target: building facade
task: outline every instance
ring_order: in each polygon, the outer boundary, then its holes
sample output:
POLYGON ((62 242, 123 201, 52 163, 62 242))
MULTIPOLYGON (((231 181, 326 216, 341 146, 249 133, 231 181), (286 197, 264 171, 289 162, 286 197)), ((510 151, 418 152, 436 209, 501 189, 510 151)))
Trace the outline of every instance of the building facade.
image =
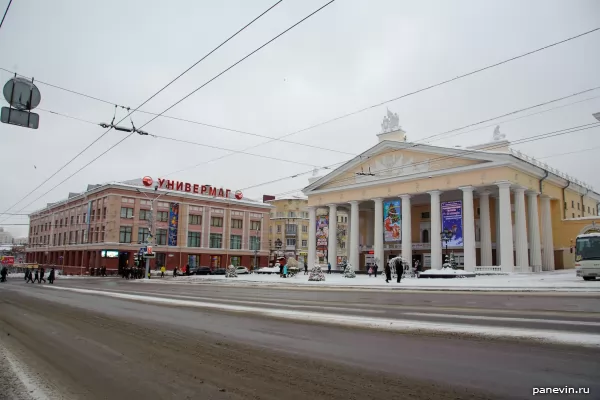
POLYGON ((3 227, 0 227, 0 245, 8 245, 13 244, 13 236, 10 232, 6 231, 5 231, 3 227))
POLYGON ((147 244, 152 245, 157 258, 151 259, 151 268, 163 266, 170 269, 187 265, 222 268, 230 264, 251 267, 255 265, 266 266, 268 257, 267 234, 262 224, 269 219, 270 205, 242 198, 241 193, 227 190, 211 191, 210 187, 174 181, 161 180, 161 186, 148 184, 151 180, 140 180, 89 186, 84 193, 70 193, 66 200, 50 204, 45 208, 30 215, 30 226, 27 262, 58 265, 73 273, 80 273, 90 268, 105 266, 108 270, 133 265, 141 248, 147 244))
MULTIPOLYGON (((309 226, 308 200, 306 198, 297 196, 290 196, 283 198, 269 200, 266 202, 274 207, 271 211, 269 222, 269 241, 270 257, 271 263, 282 257, 294 257, 301 263, 308 259, 308 249, 309 229, 314 229, 315 225, 309 226)), ((336 237, 338 261, 340 264, 346 257, 346 230, 347 216, 341 213, 337 216, 338 220, 338 233, 336 237)), ((325 210, 319 210, 322 212, 319 216, 323 215, 329 211, 325 210)), ((326 255, 326 250, 325 253, 320 253, 322 260, 326 255)))
MULTIPOLYGON (((414 265, 417 261, 424 268, 441 268, 446 252, 453 252, 460 266, 469 271, 541 271, 573 267, 571 248, 578 219, 585 218, 588 223, 596 218, 600 196, 590 186, 514 150, 496 129, 493 142, 468 148, 448 148, 407 142, 404 130, 398 129, 377 135, 380 143, 323 177, 313 178, 303 192, 308 198, 309 226, 317 225, 319 210, 328 209, 331 222, 342 208, 349 213, 349 261, 358 271, 375 262, 380 266, 392 257, 401 256, 414 265)), ((308 260, 319 259, 319 231, 310 229, 308 260)), ((328 254, 329 262, 336 260, 335 248, 331 247, 328 254)))

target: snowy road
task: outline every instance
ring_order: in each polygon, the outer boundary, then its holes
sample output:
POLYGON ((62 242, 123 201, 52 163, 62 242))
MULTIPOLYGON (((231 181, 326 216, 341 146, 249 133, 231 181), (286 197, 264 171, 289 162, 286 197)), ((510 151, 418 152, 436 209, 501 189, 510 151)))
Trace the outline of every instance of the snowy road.
MULTIPOLYGON (((439 326, 484 327, 486 331, 517 330, 543 332, 595 340, 600 331, 599 296, 582 294, 429 293, 361 291, 227 287, 206 285, 150 285, 116 279, 91 278, 58 281, 58 288, 26 286, 18 279, 0 287, 0 330, 13 329, 11 336, 0 339, 14 355, 22 354, 22 363, 38 365, 38 360, 26 350, 28 342, 42 339, 41 353, 55 348, 71 354, 72 366, 62 365, 59 370, 68 377, 59 379, 71 392, 64 398, 81 398, 72 393, 84 393, 81 385, 99 390, 92 379, 68 379, 86 371, 76 356, 89 357, 88 364, 100 363, 100 378, 111 380, 102 369, 102 362, 128 374, 122 353, 131 358, 130 363, 150 361, 126 353, 115 340, 131 345, 121 321, 126 321, 134 328, 156 330, 157 334, 143 337, 155 348, 171 342, 171 333, 176 332, 180 341, 222 342, 232 346, 251 346, 234 352, 235 358, 256 348, 280 358, 279 367, 268 363, 274 359, 251 360, 248 368, 229 367, 242 383, 243 390, 256 390, 257 398, 274 398, 268 394, 273 390, 287 398, 294 398, 291 391, 285 393, 282 381, 269 377, 291 362, 290 357, 303 357, 303 364, 324 363, 318 374, 312 374, 306 368, 293 373, 315 390, 302 390, 303 398, 409 398, 408 394, 421 398, 529 398, 533 386, 563 386, 590 387, 593 393, 600 393, 600 349, 500 341, 488 336, 464 337, 452 331, 437 333, 427 330, 407 333, 359 329, 307 317, 315 315, 336 315, 350 321, 392 320, 417 325, 431 322, 439 326), (339 389, 339 373, 344 368, 358 368, 352 394, 339 389), (378 379, 363 393, 361 387, 385 371, 395 378, 381 385, 378 379), (247 376, 254 367, 263 372, 261 376, 247 376), (86 310, 84 317, 67 303, 86 310), (328 371, 336 371, 337 377, 332 379, 328 371), (37 318, 45 322, 36 328, 37 318), (206 304, 195 308, 188 303, 206 304), (69 330, 73 324, 85 324, 69 330), (119 327, 120 331, 113 332, 111 327, 119 327)), ((204 378, 206 394, 213 398, 245 398, 236 388, 216 376, 204 378), (227 392, 220 392, 218 388, 226 386, 227 392)), ((172 365, 168 355, 162 354, 152 359, 153 365, 144 367, 170 380, 168 366, 172 365)), ((124 391, 130 398, 162 390, 151 383, 144 390, 143 378, 134 396, 131 387, 124 391)), ((184 383, 195 372, 177 368, 181 394, 193 384, 184 383)), ((197 368, 209 368, 201 361, 221 365, 203 353, 196 358, 197 368)), ((58 361, 45 356, 46 371, 55 371, 58 361)), ((103 394, 113 398, 119 392, 105 388, 103 394)), ((45 372, 50 380, 58 379, 50 372, 45 372)), ((122 387, 118 380, 113 387, 122 387)))

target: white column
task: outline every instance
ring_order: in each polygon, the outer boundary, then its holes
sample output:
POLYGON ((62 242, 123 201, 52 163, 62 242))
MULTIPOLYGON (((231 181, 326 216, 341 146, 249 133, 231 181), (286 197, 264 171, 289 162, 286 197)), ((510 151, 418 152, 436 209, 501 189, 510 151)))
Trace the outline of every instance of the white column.
POLYGON ((377 198, 373 200, 375 204, 374 221, 374 256, 378 266, 383 266, 384 261, 383 222, 383 198, 377 198))
POLYGON ((411 196, 407 194, 404 194, 400 196, 402 200, 401 228, 402 234, 401 242, 402 244, 402 257, 408 264, 412 266, 412 249, 411 226, 411 203, 410 198, 411 196))
POLYGON ((495 203, 495 232, 496 254, 496 266, 501 266, 501 256, 500 235, 500 220, 499 216, 500 214, 500 210, 499 203, 500 205, 499 196, 493 196, 495 203))
POLYGON ((358 201, 351 201, 351 221, 349 261, 355 271, 359 269, 359 225, 360 221, 359 216, 359 205, 358 201))
POLYGON ((309 214, 308 240, 308 259, 306 260, 307 264, 311 267, 316 263, 316 207, 307 207, 309 214))
POLYGON ((540 272, 542 264, 539 217, 538 210, 538 192, 527 192, 528 200, 528 228, 530 252, 530 263, 534 272, 540 272))
POLYGON ((514 272, 513 242, 510 192, 511 182, 501 182, 496 184, 499 188, 499 212, 501 255, 501 266, 503 272, 514 272))
POLYGON ((515 216, 515 239, 516 261, 516 265, 520 272, 529 272, 528 249, 528 243, 526 223, 525 198, 524 195, 526 189, 522 187, 516 187, 514 190, 515 216))
POLYGON ((442 227, 441 220, 440 197, 441 191, 436 190, 429 192, 431 200, 430 213, 430 219, 431 223, 430 230, 431 254, 431 269, 441 269, 443 264, 442 257, 442 246, 441 237, 442 227))
POLYGON ((337 266, 337 205, 333 204, 328 205, 329 209, 329 225, 328 248, 328 261, 331 265, 334 270, 337 266))
POLYGON ((476 264, 476 253, 475 230, 473 194, 474 189, 471 185, 466 187, 460 187, 463 193, 463 238, 464 260, 464 271, 474 271, 476 264))
POLYGON ((547 195, 542 195, 540 199, 541 205, 541 244, 543 249, 542 256, 542 271, 553 271, 555 266, 554 263, 554 252, 552 230, 551 208, 550 199, 547 195))
POLYGON ((491 234, 490 211, 489 200, 490 192, 486 190, 480 193, 479 208, 480 206, 480 240, 481 262, 481 266, 492 266, 492 247, 491 234))

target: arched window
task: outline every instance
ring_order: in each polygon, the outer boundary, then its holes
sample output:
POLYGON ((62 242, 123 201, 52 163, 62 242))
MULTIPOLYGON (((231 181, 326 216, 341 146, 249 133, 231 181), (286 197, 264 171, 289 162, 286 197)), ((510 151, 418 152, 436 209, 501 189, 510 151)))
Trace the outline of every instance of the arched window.
POLYGON ((429 231, 426 229, 422 231, 422 242, 425 243, 429 243, 429 231))

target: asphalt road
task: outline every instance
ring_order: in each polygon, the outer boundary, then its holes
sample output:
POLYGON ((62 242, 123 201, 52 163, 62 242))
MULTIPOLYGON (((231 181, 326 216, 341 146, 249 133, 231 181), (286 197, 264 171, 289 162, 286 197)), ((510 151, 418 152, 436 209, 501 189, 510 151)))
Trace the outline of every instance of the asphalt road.
MULTIPOLYGON (((457 399, 530 398, 534 387, 590 387, 591 394, 580 398, 600 398, 600 349, 461 337, 456 335, 405 334, 268 318, 252 313, 226 312, 172 305, 160 305, 30 285, 12 279, 0 287, 0 356, 13 361, 0 363, 0 397, 17 398, 38 389, 49 398, 86 399, 176 398, 347 399, 457 399), (24 377, 38 385, 32 389, 14 378, 15 363, 24 377)), ((242 305, 252 307, 410 319, 492 324, 599 333, 599 297, 583 296, 529 294, 397 293, 365 291, 224 287, 213 285, 174 285, 128 282, 117 279, 90 278, 57 281, 57 286, 108 291, 112 293, 139 293, 148 296, 242 305), (509 320, 465 319, 474 316, 488 318, 502 316, 509 320)))

